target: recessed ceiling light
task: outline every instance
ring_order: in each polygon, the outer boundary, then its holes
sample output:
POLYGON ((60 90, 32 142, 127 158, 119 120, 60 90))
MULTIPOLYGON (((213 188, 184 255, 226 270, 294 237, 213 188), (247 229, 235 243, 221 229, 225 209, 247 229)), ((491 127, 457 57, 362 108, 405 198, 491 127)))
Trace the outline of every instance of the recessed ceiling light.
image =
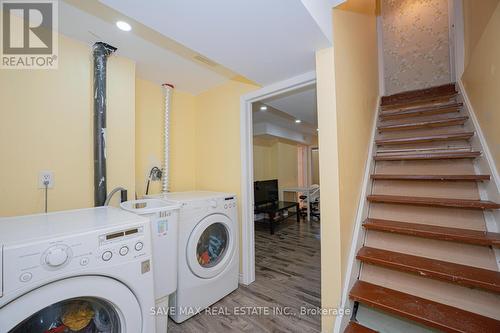
POLYGON ((116 25, 120 30, 127 31, 131 31, 132 27, 126 22, 122 21, 118 21, 117 20, 116 25))
POLYGON ((264 105, 260 107, 261 112, 262 111, 266 111, 268 108, 268 107, 264 105))
POLYGON ((295 122, 296 123, 301 123, 301 120, 300 119, 296 119, 295 122))

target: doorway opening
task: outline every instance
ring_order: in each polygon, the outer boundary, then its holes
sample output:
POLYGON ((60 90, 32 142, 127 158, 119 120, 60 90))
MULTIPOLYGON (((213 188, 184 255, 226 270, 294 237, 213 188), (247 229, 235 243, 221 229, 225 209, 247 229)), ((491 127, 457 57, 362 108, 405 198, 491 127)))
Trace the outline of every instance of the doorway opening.
MULTIPOLYGON (((306 74, 263 88, 242 97, 241 103, 242 135, 241 139, 242 151, 242 272, 240 278, 242 284, 253 284, 248 288, 269 288, 278 281, 284 282, 281 301, 284 306, 288 306, 289 295, 301 294, 302 302, 296 300, 291 303, 320 308, 320 216, 319 212, 320 198, 318 164, 319 147, 317 138, 316 81, 314 71, 306 74)), ((320 329, 320 317, 309 321, 320 329)))

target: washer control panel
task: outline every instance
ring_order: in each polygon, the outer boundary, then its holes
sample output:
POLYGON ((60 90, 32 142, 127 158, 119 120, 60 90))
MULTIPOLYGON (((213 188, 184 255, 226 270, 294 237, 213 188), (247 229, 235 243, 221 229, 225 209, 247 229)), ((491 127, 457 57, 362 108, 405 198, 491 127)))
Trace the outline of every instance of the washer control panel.
POLYGON ((144 245, 144 230, 143 226, 138 228, 133 228, 112 233, 102 234, 99 237, 99 241, 98 260, 105 262, 121 262, 130 258, 136 258, 143 255, 144 245))
POLYGON ((234 197, 225 197, 223 201, 223 206, 225 210, 230 209, 238 207, 237 206, 236 198, 234 197))
POLYGON ((149 236, 149 225, 145 223, 136 226, 132 226, 125 229, 109 228, 108 230, 94 231, 63 238, 57 238, 46 241, 33 242, 25 245, 3 247, 3 256, 2 249, 0 245, 0 264, 3 264, 3 281, 0 280, 0 294, 23 287, 35 282, 54 279, 59 275, 66 275, 70 272, 77 271, 80 275, 82 270, 93 271, 101 267, 121 264, 137 260, 143 260, 151 255, 149 236))

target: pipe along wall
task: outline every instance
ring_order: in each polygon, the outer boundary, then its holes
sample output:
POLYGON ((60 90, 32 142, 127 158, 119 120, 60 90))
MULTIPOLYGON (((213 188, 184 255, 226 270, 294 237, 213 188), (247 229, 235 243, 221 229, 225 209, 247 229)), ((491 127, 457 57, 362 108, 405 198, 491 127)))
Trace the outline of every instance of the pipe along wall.
POLYGON ((106 86, 107 58, 118 49, 103 42, 98 42, 93 45, 94 69, 93 73, 94 79, 94 202, 95 206, 103 206, 107 195, 106 172, 106 86))
POLYGON ((171 101, 172 99, 172 93, 174 88, 175 87, 171 84, 166 83, 161 86, 164 88, 165 101, 164 124, 164 153, 163 160, 162 189, 162 193, 168 193, 170 189, 169 177, 170 171, 170 159, 169 136, 169 122, 171 101))

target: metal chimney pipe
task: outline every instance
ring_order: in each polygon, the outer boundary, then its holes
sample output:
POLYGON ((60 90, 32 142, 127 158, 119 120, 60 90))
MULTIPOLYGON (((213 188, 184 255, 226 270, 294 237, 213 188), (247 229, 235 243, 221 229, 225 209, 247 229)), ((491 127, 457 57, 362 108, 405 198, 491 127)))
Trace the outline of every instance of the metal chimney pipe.
POLYGON ((103 206, 105 202, 107 194, 106 175, 106 85, 107 57, 118 49, 105 43, 101 42, 97 42, 93 46, 94 70, 93 72, 94 76, 94 202, 95 206, 103 206))

